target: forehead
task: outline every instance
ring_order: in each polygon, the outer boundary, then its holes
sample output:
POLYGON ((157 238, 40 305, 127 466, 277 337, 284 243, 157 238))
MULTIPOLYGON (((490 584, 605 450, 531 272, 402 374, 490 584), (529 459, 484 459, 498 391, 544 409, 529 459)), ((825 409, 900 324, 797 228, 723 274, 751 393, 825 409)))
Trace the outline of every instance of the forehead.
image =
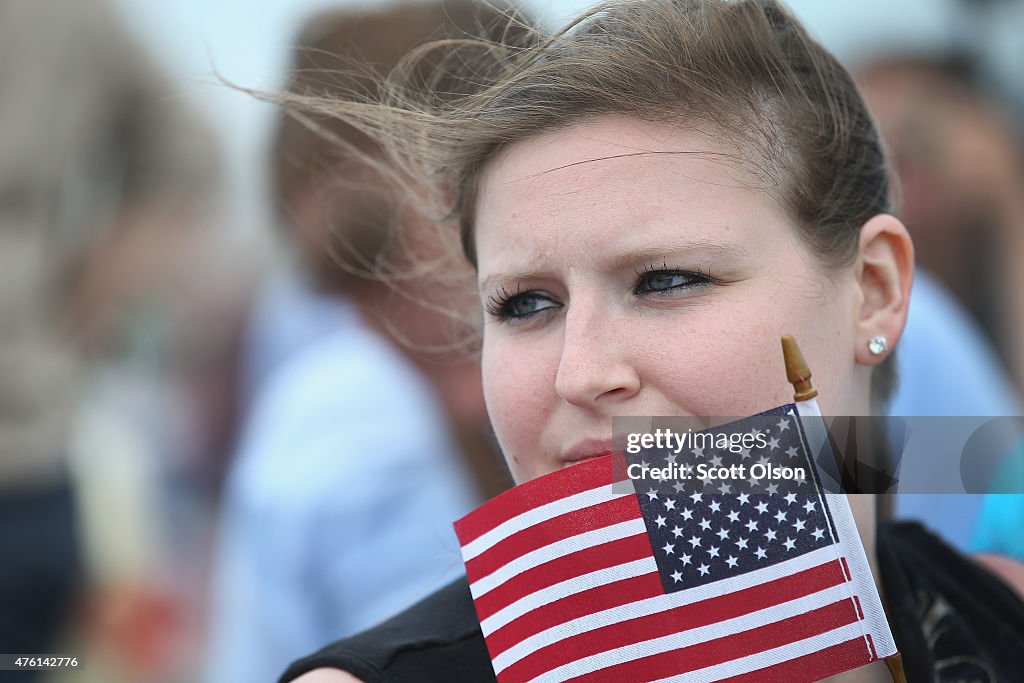
POLYGON ((755 249, 756 242, 779 237, 775 228, 788 231, 788 217, 745 167, 739 152, 709 135, 664 124, 653 124, 626 118, 609 117, 515 144, 492 162, 482 178, 476 211, 475 241, 482 270, 486 261, 504 261, 513 254, 528 251, 539 257, 560 248, 598 254, 609 249, 646 247, 652 241, 673 238, 708 243, 742 240, 755 249))

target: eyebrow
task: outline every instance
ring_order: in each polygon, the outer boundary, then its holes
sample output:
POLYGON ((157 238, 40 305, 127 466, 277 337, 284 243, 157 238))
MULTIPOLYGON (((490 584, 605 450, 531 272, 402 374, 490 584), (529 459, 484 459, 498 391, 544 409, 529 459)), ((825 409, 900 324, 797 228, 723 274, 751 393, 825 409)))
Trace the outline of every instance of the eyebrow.
MULTIPOLYGON (((641 262, 659 262, 670 256, 685 255, 689 256, 706 254, 714 257, 741 258, 748 256, 749 252, 739 244, 710 240, 693 240, 685 242, 646 247, 638 249, 628 249, 601 263, 601 269, 613 271, 641 262)), ((483 292, 492 290, 495 286, 525 280, 550 278, 550 271, 542 269, 528 269, 528 270, 491 274, 481 281, 477 290, 483 292)))

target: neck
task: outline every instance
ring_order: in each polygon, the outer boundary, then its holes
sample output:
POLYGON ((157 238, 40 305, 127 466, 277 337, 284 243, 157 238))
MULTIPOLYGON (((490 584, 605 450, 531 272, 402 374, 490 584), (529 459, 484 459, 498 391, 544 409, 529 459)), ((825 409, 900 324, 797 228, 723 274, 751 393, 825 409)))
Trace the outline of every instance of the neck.
POLYGON ((847 496, 873 576, 880 596, 884 598, 880 579, 875 546, 877 518, 876 509, 876 496, 872 494, 849 494, 847 496))

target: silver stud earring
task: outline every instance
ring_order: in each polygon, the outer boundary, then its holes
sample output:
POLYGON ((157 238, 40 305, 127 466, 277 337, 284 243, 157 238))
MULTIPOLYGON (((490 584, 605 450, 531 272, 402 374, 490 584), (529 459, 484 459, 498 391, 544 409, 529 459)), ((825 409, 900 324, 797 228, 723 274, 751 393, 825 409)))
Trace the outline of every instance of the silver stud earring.
POLYGON ((868 350, 874 355, 882 355, 888 348, 887 338, 883 335, 874 335, 868 342, 868 350))

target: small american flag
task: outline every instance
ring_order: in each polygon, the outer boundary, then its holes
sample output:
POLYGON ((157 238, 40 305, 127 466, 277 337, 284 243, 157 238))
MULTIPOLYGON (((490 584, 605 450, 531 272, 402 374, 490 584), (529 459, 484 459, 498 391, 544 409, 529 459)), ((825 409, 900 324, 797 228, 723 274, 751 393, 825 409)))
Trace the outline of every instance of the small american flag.
MULTIPOLYGON (((612 483, 625 468, 613 466, 613 456, 595 459, 520 485, 488 502, 455 524, 473 597, 498 681, 505 683, 520 681, 815 681, 897 653, 846 498, 822 491, 811 454, 827 447, 823 423, 812 400, 762 413, 757 425, 769 425, 761 458, 781 457, 781 463, 809 467, 813 475, 807 481, 751 482, 694 480, 649 486, 639 481, 612 483)), ((716 460, 715 466, 756 460, 747 449, 738 454, 725 451, 685 453, 688 462, 716 460)), ((717 430, 749 430, 741 421, 717 430)), ((660 467, 679 455, 670 453, 660 467)))

